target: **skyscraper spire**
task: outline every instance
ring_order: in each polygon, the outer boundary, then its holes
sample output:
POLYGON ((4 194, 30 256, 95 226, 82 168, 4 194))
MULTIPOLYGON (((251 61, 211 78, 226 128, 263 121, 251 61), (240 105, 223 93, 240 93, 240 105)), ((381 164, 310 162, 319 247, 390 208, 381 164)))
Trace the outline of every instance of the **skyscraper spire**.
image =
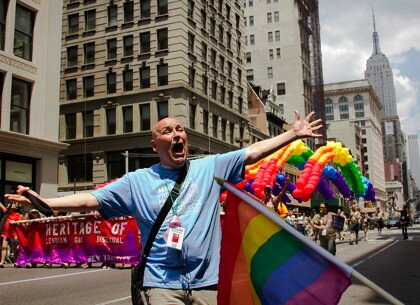
POLYGON ((373 4, 372 5, 372 9, 373 27, 373 31, 374 29, 373 36, 373 54, 381 54, 381 50, 380 49, 378 33, 376 31, 376 27, 374 11, 373 4))

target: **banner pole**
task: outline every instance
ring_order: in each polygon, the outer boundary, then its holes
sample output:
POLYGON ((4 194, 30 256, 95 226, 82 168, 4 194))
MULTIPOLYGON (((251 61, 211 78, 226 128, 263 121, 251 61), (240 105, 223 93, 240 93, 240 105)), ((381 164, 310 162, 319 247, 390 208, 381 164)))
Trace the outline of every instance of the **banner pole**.
POLYGON ((381 288, 348 265, 342 262, 329 252, 315 243, 293 228, 286 222, 271 210, 260 203, 255 197, 244 191, 237 188, 232 184, 221 178, 215 177, 215 181, 220 185, 231 192, 265 216, 278 225, 283 229, 298 239, 304 244, 334 264, 346 273, 348 276, 358 280, 388 301, 396 305, 403 305, 403 303, 381 288))

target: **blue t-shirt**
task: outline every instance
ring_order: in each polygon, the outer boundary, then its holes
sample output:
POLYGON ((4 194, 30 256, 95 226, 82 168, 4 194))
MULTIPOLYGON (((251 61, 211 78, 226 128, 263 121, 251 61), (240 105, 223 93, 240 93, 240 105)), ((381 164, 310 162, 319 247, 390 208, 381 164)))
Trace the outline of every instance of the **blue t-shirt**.
MULTIPOLYGON (((221 234, 220 230, 219 199, 221 188, 212 178, 217 177, 223 178, 233 183, 241 181, 243 177, 245 150, 238 150, 228 153, 209 156, 201 159, 191 161, 187 175, 182 185, 180 193, 173 205, 157 235, 150 253, 144 276, 144 287, 157 287, 178 289, 197 288, 217 284, 219 267, 221 234), (178 250, 168 247, 163 239, 163 235, 174 215, 180 219, 181 225, 185 230, 182 250, 178 250)), ((107 218, 126 216, 133 216, 136 220, 142 233, 141 241, 144 246, 153 224, 166 200, 181 170, 163 168, 159 163, 149 168, 136 170, 127 174, 117 181, 92 193, 98 200, 101 206, 100 213, 107 218)))

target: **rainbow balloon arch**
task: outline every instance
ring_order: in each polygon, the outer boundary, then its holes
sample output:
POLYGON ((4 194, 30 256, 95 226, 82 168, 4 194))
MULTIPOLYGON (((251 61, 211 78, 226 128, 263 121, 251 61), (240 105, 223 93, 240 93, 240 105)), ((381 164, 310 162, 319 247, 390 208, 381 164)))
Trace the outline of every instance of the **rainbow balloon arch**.
POLYGON ((344 148, 341 143, 330 141, 326 145, 319 148, 314 152, 301 140, 298 140, 293 142, 256 163, 245 167, 245 180, 235 185, 243 189, 259 198, 264 198, 264 187, 267 185, 272 186, 274 195, 278 195, 285 184, 287 178, 286 174, 281 171, 286 163, 299 169, 301 172, 295 184, 290 182, 287 187, 287 191, 281 200, 285 203, 291 203, 290 195, 299 202, 308 201, 315 190, 318 190, 321 195, 327 200, 331 200, 335 198, 334 194, 328 182, 329 180, 336 187, 338 191, 347 201, 356 198, 363 198, 367 201, 375 202, 375 192, 372 184, 366 177, 362 176, 360 169, 349 152, 349 148, 344 148), (339 170, 328 163, 333 162, 339 170))

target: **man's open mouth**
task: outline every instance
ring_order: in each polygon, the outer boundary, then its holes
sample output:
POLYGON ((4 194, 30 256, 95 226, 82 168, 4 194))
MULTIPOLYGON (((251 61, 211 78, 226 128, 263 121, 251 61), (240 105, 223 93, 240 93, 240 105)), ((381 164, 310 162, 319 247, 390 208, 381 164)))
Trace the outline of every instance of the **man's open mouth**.
POLYGON ((173 153, 178 155, 179 154, 183 154, 184 152, 184 144, 180 142, 177 143, 172 146, 172 151, 173 153))

